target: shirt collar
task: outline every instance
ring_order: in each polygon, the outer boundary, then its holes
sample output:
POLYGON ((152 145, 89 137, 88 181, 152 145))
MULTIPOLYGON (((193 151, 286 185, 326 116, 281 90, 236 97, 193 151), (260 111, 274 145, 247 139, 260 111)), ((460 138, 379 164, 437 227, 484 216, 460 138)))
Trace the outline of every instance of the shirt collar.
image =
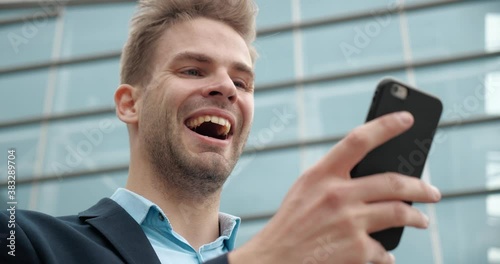
MULTIPOLYGON (((146 219, 150 210, 157 211, 167 220, 167 225, 170 232, 172 227, 165 213, 156 204, 140 195, 123 188, 118 188, 110 198, 116 202, 125 209, 138 224, 142 225, 146 219)), ((228 250, 234 249, 237 232, 240 225, 241 219, 238 217, 220 212, 219 214, 220 236, 215 242, 222 240, 228 250)))
POLYGON ((122 188, 118 188, 115 192, 110 198, 116 202, 126 210, 139 225, 143 223, 151 207, 156 207, 163 215, 163 213, 159 207, 149 200, 129 190, 122 188))
POLYGON ((235 245, 236 239, 236 235, 240 225, 241 219, 238 217, 220 212, 219 213, 220 235, 219 239, 223 238, 227 249, 229 250, 233 250, 235 245))

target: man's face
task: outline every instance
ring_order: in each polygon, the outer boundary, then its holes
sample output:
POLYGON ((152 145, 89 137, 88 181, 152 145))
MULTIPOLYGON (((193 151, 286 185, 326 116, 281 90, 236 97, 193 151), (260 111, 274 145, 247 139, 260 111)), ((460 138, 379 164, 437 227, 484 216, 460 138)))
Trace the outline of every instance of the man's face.
POLYGON ((203 18, 197 18, 190 21, 180 22, 169 28, 158 42, 154 63, 152 80, 143 94, 141 112, 139 122, 139 135, 156 173, 170 186, 195 194, 206 195, 220 188, 234 167, 242 151, 249 133, 253 115, 253 78, 252 63, 248 47, 243 39, 230 27, 220 22, 203 18))

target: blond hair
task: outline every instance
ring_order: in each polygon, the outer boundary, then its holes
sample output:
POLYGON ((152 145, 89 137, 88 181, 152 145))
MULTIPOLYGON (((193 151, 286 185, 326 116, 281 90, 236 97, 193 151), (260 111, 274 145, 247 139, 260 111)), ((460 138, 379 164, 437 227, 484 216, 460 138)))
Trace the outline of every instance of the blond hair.
POLYGON ((151 64, 158 40, 166 29, 176 23, 200 17, 216 20, 225 23, 235 30, 245 41, 249 49, 253 64, 258 54, 252 44, 255 39, 255 17, 257 13, 257 7, 252 0, 140 0, 138 9, 131 21, 129 37, 123 49, 121 60, 121 83, 125 83, 133 85, 147 86, 151 78, 151 64))

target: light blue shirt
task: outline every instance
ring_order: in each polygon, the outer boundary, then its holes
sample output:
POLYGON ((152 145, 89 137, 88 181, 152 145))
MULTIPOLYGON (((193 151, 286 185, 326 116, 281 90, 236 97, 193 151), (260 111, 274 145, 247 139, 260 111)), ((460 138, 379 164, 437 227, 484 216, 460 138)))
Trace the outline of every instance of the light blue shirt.
POLYGON ((179 234, 174 231, 167 217, 164 213, 157 205, 145 198, 135 193, 123 188, 118 188, 111 198, 125 209, 142 228, 156 253, 162 264, 178 264, 201 263, 221 255, 233 249, 235 242, 236 234, 240 224, 240 218, 219 212, 220 236, 215 241, 201 246, 197 251, 179 234))

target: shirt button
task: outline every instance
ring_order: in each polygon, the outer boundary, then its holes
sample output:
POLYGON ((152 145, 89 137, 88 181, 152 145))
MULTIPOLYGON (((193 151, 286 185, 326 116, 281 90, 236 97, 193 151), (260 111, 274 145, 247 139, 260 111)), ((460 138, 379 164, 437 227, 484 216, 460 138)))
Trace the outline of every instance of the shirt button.
POLYGON ((164 216, 160 213, 158 215, 160 221, 164 221, 165 220, 164 216))

